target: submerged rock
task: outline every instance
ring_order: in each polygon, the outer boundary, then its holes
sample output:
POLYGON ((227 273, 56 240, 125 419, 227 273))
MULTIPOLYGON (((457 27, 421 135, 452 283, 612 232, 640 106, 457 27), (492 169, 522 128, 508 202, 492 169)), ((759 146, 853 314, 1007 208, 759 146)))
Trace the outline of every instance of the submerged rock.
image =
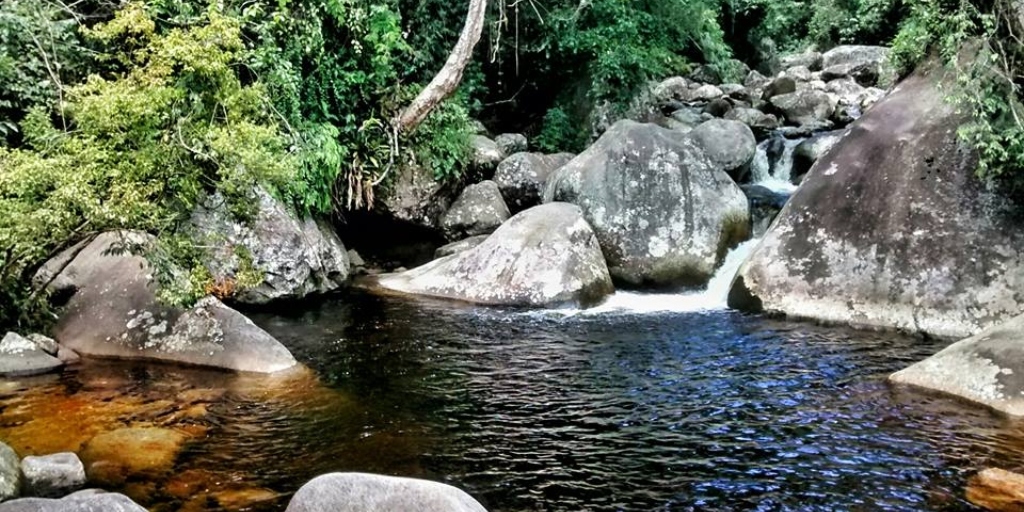
POLYGON ((133 477, 165 474, 173 468, 174 462, 188 436, 174 429, 151 427, 130 427, 99 434, 88 441, 81 452, 81 457, 90 481, 102 485, 121 485, 125 480, 133 477))
POLYGON ((458 240, 466 237, 491 233, 509 218, 510 214, 497 184, 490 180, 467 186, 453 204, 451 208, 441 219, 441 226, 449 240, 458 240))
POLYGON ((969 479, 966 494, 967 499, 975 505, 994 512, 1019 512, 1024 509, 1024 475, 996 468, 987 468, 969 479))
POLYGON ((147 359, 210 366, 240 371, 270 373, 290 368, 298 364, 286 348, 240 313, 226 306, 214 297, 207 297, 188 310, 158 304, 154 294, 155 282, 146 260, 139 256, 117 253, 117 248, 128 240, 137 243, 147 243, 150 239, 142 234, 109 232, 99 235, 63 270, 67 280, 74 283, 76 291, 61 315, 54 332, 61 344, 83 355, 135 359, 147 359))
POLYGON ((15 500, 0 504, 0 512, 147 512, 146 509, 135 503, 125 495, 117 493, 94 492, 70 495, 62 499, 26 498, 15 500))
POLYGON ((733 308, 761 310, 845 324, 876 326, 949 337, 966 337, 1024 311, 1024 231, 1020 230, 1019 209, 986 187, 976 175, 975 155, 960 145, 956 132, 963 119, 947 101, 940 85, 947 75, 939 65, 923 66, 851 126, 848 133, 811 169, 773 227, 741 268, 730 294, 729 303, 733 308))
POLYGON ((9 500, 19 496, 22 482, 20 463, 18 455, 11 447, 0 441, 0 502, 9 500))
POLYGON ((1024 417, 1024 314, 953 344, 931 357, 893 374, 888 378, 891 383, 911 385, 960 397, 1011 415, 1024 417))
POLYGON ((613 277, 629 285, 678 286, 698 286, 706 284, 728 249, 748 237, 749 217, 746 198, 731 178, 711 161, 695 138, 650 124, 622 121, 617 123, 588 149, 558 171, 550 180, 544 199, 578 204, 596 233, 613 277))
POLYGON ((424 480, 358 473, 332 473, 317 477, 300 488, 293 497, 285 512, 411 512, 487 512, 482 505, 463 491, 448 485, 424 480))
POLYGON ((382 276, 379 281, 382 287, 402 292, 462 300, 481 304, 539 306, 564 303, 591 304, 612 292, 611 280, 594 233, 576 206, 560 203, 553 203, 532 208, 514 216, 478 246, 399 274, 382 276))
POLYGON ((345 283, 349 274, 349 262, 346 249, 331 226, 311 218, 301 219, 263 189, 255 189, 254 196, 256 210, 250 222, 241 222, 232 215, 224 198, 218 194, 213 195, 193 212, 191 222, 197 242, 207 248, 205 264, 217 281, 235 281, 246 265, 264 274, 263 282, 257 286, 244 289, 231 298, 235 302, 247 304, 262 304, 281 299, 301 299, 311 294, 324 293, 337 289, 345 283))
POLYGON ((49 372, 60 368, 64 365, 59 359, 49 354, 36 343, 13 332, 8 332, 0 342, 0 376, 25 376, 49 372))
POLYGON ((86 482, 86 476, 83 464, 76 454, 69 452, 64 452, 43 456, 26 456, 21 463, 21 469, 24 479, 24 487, 28 495, 47 498, 62 497, 82 488, 86 482))

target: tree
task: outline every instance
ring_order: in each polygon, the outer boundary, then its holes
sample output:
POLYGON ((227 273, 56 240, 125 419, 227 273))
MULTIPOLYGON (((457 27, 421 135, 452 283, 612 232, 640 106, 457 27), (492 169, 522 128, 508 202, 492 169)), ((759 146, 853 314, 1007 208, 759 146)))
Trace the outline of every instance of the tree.
POLYGON ((395 123, 395 129, 400 132, 407 133, 414 131, 437 105, 452 94, 461 82, 465 69, 472 59, 473 51, 481 36, 484 24, 487 7, 487 0, 470 0, 464 27, 457 42, 443 67, 431 81, 400 114, 395 123))

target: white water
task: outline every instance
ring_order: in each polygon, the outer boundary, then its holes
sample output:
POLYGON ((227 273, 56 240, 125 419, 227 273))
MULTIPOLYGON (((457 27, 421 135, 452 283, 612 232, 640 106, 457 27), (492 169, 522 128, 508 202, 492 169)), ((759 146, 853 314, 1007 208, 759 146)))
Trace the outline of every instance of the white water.
POLYGON ((797 187, 790 182, 794 151, 803 139, 784 139, 784 151, 774 168, 770 168, 767 152, 767 148, 772 139, 768 139, 758 144, 754 159, 751 165, 752 181, 755 185, 760 185, 777 192, 792 193, 797 187))
POLYGON ((727 296, 732 281, 740 266, 760 240, 747 240, 730 251, 705 290, 683 293, 645 293, 617 291, 599 306, 586 309, 568 309, 548 310, 543 313, 565 316, 610 314, 621 313, 636 314, 662 312, 692 312, 727 309, 727 296))

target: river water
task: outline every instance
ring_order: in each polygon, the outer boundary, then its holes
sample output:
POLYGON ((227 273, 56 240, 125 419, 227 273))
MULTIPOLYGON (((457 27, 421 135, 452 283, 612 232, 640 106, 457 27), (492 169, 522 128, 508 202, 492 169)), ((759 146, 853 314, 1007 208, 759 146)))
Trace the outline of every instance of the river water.
POLYGON ((974 510, 963 498, 966 477, 988 464, 1019 471, 1023 466, 1024 426, 949 399, 888 387, 885 376, 944 347, 943 342, 768 319, 724 310, 720 298, 620 295, 598 311, 524 311, 382 296, 355 290, 297 310, 255 313, 252 318, 293 350, 312 373, 283 382, 209 371, 140 363, 90 361, 61 375, 8 382, 0 394, 0 435, 22 453, 77 449, 96 432, 141 424, 188 430, 191 435, 169 471, 131 476, 111 484, 155 510, 283 510, 290 494, 311 477, 330 471, 362 471, 429 478, 463 487, 493 511, 843 510, 858 511, 974 510))

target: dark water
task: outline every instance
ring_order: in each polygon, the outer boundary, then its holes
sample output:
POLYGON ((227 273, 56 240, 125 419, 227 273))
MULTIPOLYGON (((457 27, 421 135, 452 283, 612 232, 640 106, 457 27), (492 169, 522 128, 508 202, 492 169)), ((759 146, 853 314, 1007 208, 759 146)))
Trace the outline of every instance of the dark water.
MULTIPOLYGON (((1013 470, 1023 468, 1024 426, 957 402, 886 386, 885 375, 936 352, 944 343, 883 334, 776 321, 724 311, 704 313, 619 314, 565 317, 384 298, 356 293, 301 312, 257 313, 251 317, 283 342, 319 376, 320 384, 303 383, 284 393, 242 383, 222 373, 93 363, 52 383, 71 396, 101 376, 126 382, 118 388, 153 394, 171 381, 174 394, 199 382, 229 391, 209 406, 205 437, 189 443, 176 462, 175 473, 206 470, 238 483, 282 492, 281 498, 249 509, 282 510, 289 494, 314 475, 330 471, 363 471, 430 478, 465 488, 492 511, 819 510, 877 511, 974 510, 962 497, 966 477, 989 464, 1013 470)), ((170 484, 156 481, 142 499, 159 510, 176 510, 182 499, 169 497, 170 484)), ((21 390, 1 396, 0 433, 11 424, 21 390)), ((226 509, 209 500, 188 510, 226 509)))

